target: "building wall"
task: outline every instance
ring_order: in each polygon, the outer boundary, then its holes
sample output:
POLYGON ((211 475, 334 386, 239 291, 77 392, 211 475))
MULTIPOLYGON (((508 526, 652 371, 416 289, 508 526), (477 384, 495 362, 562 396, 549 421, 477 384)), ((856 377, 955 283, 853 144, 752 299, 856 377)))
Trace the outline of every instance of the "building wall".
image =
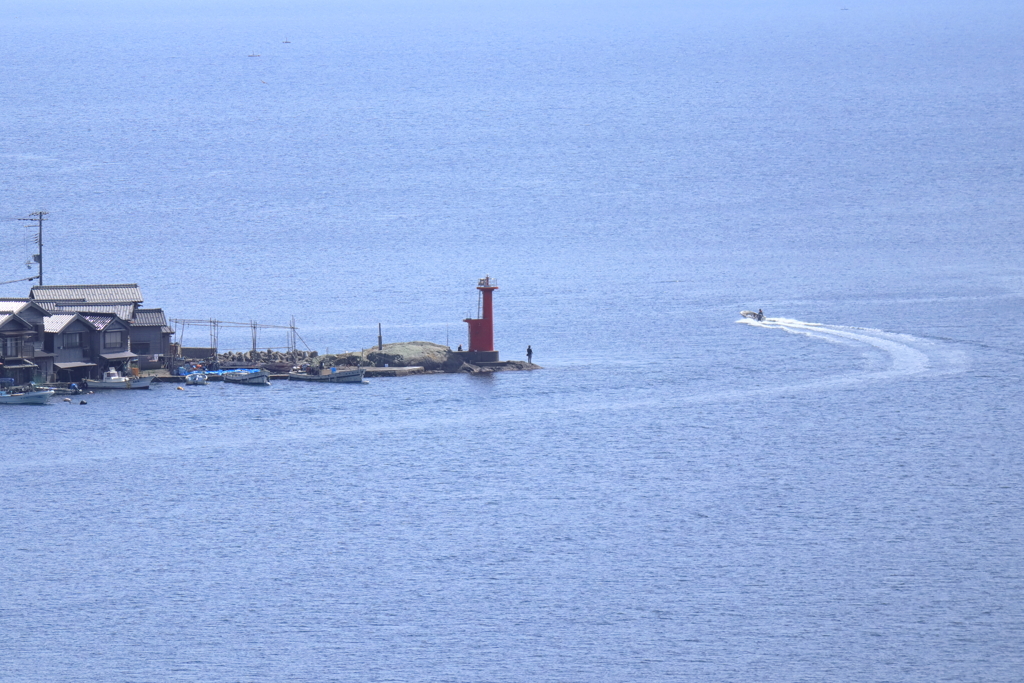
POLYGON ((140 355, 140 365, 144 370, 148 367, 160 367, 159 362, 153 363, 150 359, 154 356, 169 356, 170 335, 162 332, 162 326, 143 326, 131 325, 131 350, 140 355))
POLYGON ((91 337, 91 362, 95 362, 101 369, 111 365, 120 365, 122 361, 110 362, 100 356, 130 351, 129 350, 130 329, 128 324, 115 317, 103 330, 93 330, 91 337), (109 333, 120 333, 119 343, 115 345, 107 345, 109 333))
POLYGON ((52 339, 54 358, 54 362, 59 363, 86 362, 92 362, 93 335, 96 331, 83 320, 75 320, 66 327, 62 332, 49 334, 52 339), (79 347, 68 345, 68 334, 79 334, 81 339, 79 347))
POLYGON ((4 357, 4 366, 0 368, 0 376, 14 379, 17 385, 24 384, 31 380, 35 371, 30 368, 10 368, 11 363, 20 364, 22 357, 32 361, 32 336, 22 336, 26 330, 25 323, 21 319, 12 318, 0 329, 0 333, 8 333, 0 335, 0 357, 4 357))

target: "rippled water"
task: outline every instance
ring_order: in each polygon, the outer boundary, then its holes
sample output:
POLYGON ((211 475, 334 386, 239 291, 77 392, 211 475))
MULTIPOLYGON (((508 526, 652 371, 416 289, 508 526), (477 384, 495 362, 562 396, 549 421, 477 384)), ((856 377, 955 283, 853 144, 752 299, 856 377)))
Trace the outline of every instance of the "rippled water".
MULTIPOLYGON (((382 322, 386 339, 462 343, 478 276, 498 276, 496 342, 504 358, 522 358, 529 343, 543 371, 482 377, 439 375, 373 380, 363 386, 173 387, 0 410, 0 681, 978 680, 1015 682, 1024 666, 1022 395, 1021 67, 1020 8, 997 3, 882 6, 635 5, 267 5, 248 13, 228 4, 191 9, 16 4, 0 36, 7 85, 0 120, 0 184, 8 218, 47 208, 47 283, 134 282, 172 317, 284 323, 294 314, 304 339, 320 351, 370 347, 382 322), (769 318, 759 324, 738 314, 762 306, 769 318)), ((6 221, 0 280, 25 277, 31 237, 23 224, 6 221)), ((246 330, 222 333, 223 348, 247 346, 246 330)), ((186 328, 186 343, 202 343, 205 332, 186 328)), ((24 295, 18 284, 0 286, 1 296, 24 295)), ((267 331, 260 346, 284 344, 267 331)))

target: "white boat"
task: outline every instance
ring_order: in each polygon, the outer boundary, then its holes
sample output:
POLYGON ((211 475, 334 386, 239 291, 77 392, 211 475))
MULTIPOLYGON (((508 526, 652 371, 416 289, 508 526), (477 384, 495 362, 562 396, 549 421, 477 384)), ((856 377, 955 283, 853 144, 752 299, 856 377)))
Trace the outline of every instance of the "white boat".
POLYGON ((208 379, 206 374, 198 372, 186 374, 185 381, 186 385, 206 385, 208 379))
POLYGON ((288 380, 305 381, 327 383, 362 383, 365 372, 364 368, 347 369, 343 370, 339 368, 331 368, 331 371, 325 371, 317 375, 298 372, 288 372, 288 380))
POLYGON ((9 392, 4 390, 0 390, 0 404, 30 404, 39 405, 46 404, 55 392, 51 389, 47 389, 42 391, 22 392, 9 392))
POLYGON ((265 370, 262 369, 258 370, 241 370, 224 372, 222 376, 224 381, 237 384, 258 385, 269 385, 269 373, 265 370))
POLYGON ((100 380, 87 380, 88 389, 149 389, 153 379, 152 377, 130 377, 122 375, 115 369, 107 369, 100 380))
POLYGON ((762 311, 755 312, 747 310, 745 310, 740 313, 743 317, 760 321, 764 320, 765 317, 762 311))

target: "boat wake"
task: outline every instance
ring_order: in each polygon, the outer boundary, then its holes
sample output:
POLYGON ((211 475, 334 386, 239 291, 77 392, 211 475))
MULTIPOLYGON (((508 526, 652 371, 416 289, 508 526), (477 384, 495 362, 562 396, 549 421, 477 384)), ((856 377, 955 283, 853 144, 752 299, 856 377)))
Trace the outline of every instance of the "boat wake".
MULTIPOLYGON (((750 326, 781 330, 793 334, 799 334, 829 342, 857 346, 868 346, 879 350, 889 357, 889 368, 869 373, 858 373, 856 379, 861 380, 874 378, 878 379, 914 375, 931 372, 942 374, 962 371, 964 367, 963 354, 935 341, 904 334, 892 333, 876 329, 822 324, 784 318, 765 318, 760 321, 746 317, 736 322, 750 326)), ((847 382, 855 377, 846 377, 847 382)))

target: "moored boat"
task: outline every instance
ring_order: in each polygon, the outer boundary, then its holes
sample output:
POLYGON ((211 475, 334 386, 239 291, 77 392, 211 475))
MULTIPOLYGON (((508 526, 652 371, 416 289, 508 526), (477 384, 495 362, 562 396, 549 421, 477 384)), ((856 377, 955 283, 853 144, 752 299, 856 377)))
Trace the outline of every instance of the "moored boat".
POLYGON ((5 390, 0 390, 0 404, 42 405, 47 403, 49 398, 53 396, 55 392, 51 389, 46 389, 41 391, 19 392, 9 392, 5 390))
POLYGON ((223 381, 231 383, 253 385, 270 385, 269 379, 270 375, 267 371, 262 369, 254 370, 244 370, 225 371, 222 375, 223 381))
POLYGON ((317 374, 311 374, 300 372, 289 372, 288 375, 289 380, 327 383, 362 383, 366 371, 362 368, 347 369, 335 368, 331 368, 331 370, 317 374))
POLYGON ((185 381, 186 385, 206 385, 208 380, 206 373, 196 372, 186 374, 185 381))
POLYGON ((116 369, 111 368, 104 372, 100 380, 87 380, 87 387, 92 390, 101 389, 149 389, 153 379, 152 377, 131 377, 120 374, 116 369))

